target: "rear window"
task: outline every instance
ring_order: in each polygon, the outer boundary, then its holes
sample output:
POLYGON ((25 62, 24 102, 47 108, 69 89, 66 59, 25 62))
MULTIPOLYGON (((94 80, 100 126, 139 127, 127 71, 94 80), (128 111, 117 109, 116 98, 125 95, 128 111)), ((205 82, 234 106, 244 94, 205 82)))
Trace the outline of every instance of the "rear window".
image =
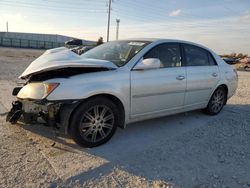
POLYGON ((208 56, 207 51, 201 48, 195 46, 189 45, 184 45, 184 49, 186 57, 186 65, 189 66, 205 66, 210 65, 208 58, 208 56))

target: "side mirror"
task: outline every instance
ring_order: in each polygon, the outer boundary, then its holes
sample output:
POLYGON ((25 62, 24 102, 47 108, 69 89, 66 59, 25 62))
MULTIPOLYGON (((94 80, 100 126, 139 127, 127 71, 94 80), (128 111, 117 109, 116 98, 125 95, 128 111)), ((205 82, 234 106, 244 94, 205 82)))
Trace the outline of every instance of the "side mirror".
POLYGON ((147 59, 141 59, 136 65, 133 70, 144 70, 153 69, 157 69, 161 67, 161 61, 159 59, 155 58, 149 58, 147 59))

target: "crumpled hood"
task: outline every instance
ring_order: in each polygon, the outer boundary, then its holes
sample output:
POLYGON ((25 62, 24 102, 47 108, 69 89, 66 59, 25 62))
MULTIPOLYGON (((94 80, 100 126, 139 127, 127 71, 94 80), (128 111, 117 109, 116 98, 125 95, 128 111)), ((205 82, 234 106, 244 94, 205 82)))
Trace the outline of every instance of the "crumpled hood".
POLYGON ((84 59, 80 56, 76 54, 69 49, 64 47, 59 47, 61 48, 57 48, 45 51, 45 53, 31 63, 26 69, 19 77, 20 78, 24 78, 32 74, 34 74, 62 68, 73 67, 82 67, 105 68, 116 69, 117 67, 115 64, 109 61, 104 60, 92 59, 84 59))

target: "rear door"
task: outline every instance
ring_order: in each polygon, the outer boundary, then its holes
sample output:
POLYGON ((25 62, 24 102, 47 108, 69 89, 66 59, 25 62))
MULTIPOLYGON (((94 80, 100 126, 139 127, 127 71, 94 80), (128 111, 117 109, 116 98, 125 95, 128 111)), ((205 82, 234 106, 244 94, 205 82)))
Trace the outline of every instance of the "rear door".
POLYGON ((152 58, 157 58, 161 60, 162 66, 161 68, 148 70, 131 70, 131 115, 133 116, 142 115, 165 111, 170 109, 179 108, 183 106, 186 86, 186 68, 181 65, 181 59, 180 44, 176 43, 164 43, 152 48, 149 52, 144 55, 143 59, 152 58))
POLYGON ((216 62, 210 52, 202 48, 192 45, 187 44, 183 44, 183 49, 185 56, 185 62, 187 70, 187 88, 185 98, 185 104, 186 106, 191 105, 198 105, 203 103, 207 103, 209 99, 211 93, 216 86, 219 81, 220 77, 218 66, 216 62))

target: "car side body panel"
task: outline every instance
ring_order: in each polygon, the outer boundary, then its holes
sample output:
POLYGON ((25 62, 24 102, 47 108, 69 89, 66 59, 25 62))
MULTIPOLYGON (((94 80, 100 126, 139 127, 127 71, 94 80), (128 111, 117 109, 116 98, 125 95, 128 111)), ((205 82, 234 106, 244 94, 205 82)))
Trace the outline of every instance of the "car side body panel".
POLYGON ((172 40, 162 39, 160 40, 152 40, 152 42, 136 54, 125 66, 112 70, 88 73, 76 75, 68 78, 56 78, 44 81, 50 83, 60 83, 60 85, 50 94, 46 98, 49 102, 68 100, 84 100, 96 95, 105 94, 114 96, 120 100, 124 107, 125 113, 125 124, 137 121, 159 117, 163 116, 202 108, 206 107, 211 96, 217 87, 224 84, 228 89, 228 99, 234 94, 237 87, 237 77, 232 67, 228 65, 217 55, 211 50, 203 46, 189 42, 177 40, 172 40), (183 44, 191 44, 202 48, 210 52, 219 66, 205 66, 201 68, 193 67, 181 67, 139 71, 133 71, 133 68, 145 54, 154 47, 160 44, 173 42, 183 44), (185 79, 181 81, 176 79, 179 74, 184 75, 185 79), (217 73, 216 78, 211 74, 217 73), (164 73, 166 75, 164 81, 164 73), (162 88, 162 85, 167 86, 162 88))
POLYGON ((127 65, 116 70, 99 72, 74 76, 69 79, 59 80, 61 79, 53 79, 48 82, 61 82, 60 86, 46 98, 50 101, 73 99, 86 99, 93 96, 101 94, 108 94, 117 97, 123 104, 125 111, 125 123, 129 123, 146 119, 154 118, 201 108, 205 108, 211 96, 217 87, 224 84, 228 87, 228 98, 232 96, 237 86, 237 81, 234 75, 233 69, 222 60, 212 51, 203 46, 188 42, 175 40, 158 40, 148 45, 129 61, 127 65), (219 66, 189 67, 166 68, 161 70, 132 71, 133 67, 138 63, 142 56, 152 48, 158 45, 167 42, 180 42, 186 44, 191 44, 208 50, 213 56, 219 66), (176 77, 178 73, 181 74, 185 74, 185 83, 177 84, 176 77), (166 88, 156 89, 157 83, 162 84, 166 83, 166 88), (163 74, 167 74, 165 80, 158 81, 163 78, 163 74), (216 78, 211 74, 217 73, 216 78), (178 105, 169 105, 169 104, 177 103, 178 105), (181 69, 181 73, 176 70, 181 69), (155 87, 150 87, 150 85, 154 85, 155 87), (174 73, 170 73, 170 71, 174 71, 174 73), (162 107, 168 104, 168 106, 162 107))

